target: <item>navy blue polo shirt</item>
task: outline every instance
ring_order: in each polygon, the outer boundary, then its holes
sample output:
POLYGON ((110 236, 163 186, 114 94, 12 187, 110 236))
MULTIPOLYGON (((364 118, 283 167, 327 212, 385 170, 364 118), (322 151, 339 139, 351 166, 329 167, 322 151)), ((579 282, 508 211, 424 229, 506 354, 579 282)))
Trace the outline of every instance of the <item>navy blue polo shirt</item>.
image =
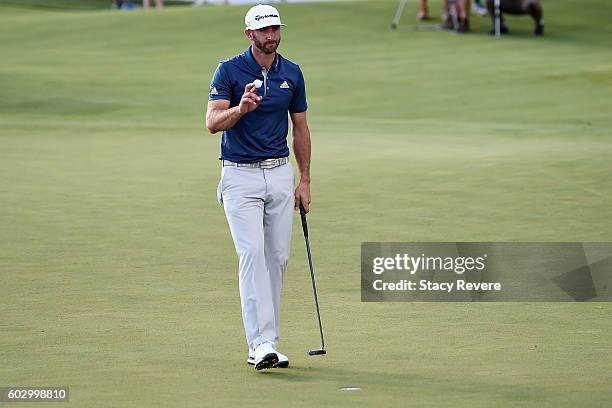
MULTIPOLYGON (((297 113, 307 111, 307 105, 304 78, 299 66, 277 54, 273 64, 267 73, 266 90, 263 86, 257 89, 257 94, 263 98, 259 106, 253 111, 246 114, 231 128, 223 131, 221 142, 221 159, 237 162, 255 162, 271 158, 286 157, 290 155, 287 143, 288 125, 288 112, 297 113)), ((221 61, 213 77, 210 87, 209 100, 229 100, 231 107, 238 106, 246 85, 258 79, 264 82, 262 67, 255 61, 250 46, 245 52, 230 59, 221 61)))

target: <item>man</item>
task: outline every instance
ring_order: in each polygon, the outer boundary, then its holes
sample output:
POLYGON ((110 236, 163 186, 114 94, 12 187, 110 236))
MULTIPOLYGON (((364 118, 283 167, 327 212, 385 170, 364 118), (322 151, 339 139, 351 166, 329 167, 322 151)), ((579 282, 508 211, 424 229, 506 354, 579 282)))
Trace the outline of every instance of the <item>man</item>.
MULTIPOLYGON (((533 34, 537 36, 543 35, 544 31, 543 11, 541 5, 540 0, 500 0, 500 12, 517 15, 530 14, 534 21, 534 29, 533 34)), ((487 0, 487 6, 489 13, 495 22, 495 19, 494 0, 487 0)), ((500 30, 502 34, 508 33, 508 29, 503 20, 503 16, 500 16, 501 20, 501 25, 500 30)), ((490 33, 495 35, 495 28, 493 28, 490 33)))
POLYGON ((306 116, 307 106, 304 79, 299 66, 282 57, 277 51, 281 38, 281 21, 278 11, 272 6, 256 5, 246 13, 244 33, 251 46, 243 53, 220 63, 212 80, 206 117, 206 126, 212 134, 222 130, 221 146, 222 174, 217 193, 218 199, 223 205, 239 260, 239 284, 243 321, 249 350, 248 363, 255 365, 256 370, 289 366, 288 358, 278 351, 280 298, 283 276, 289 258, 293 217, 293 209, 302 205, 308 213, 310 200, 310 168, 311 142, 306 116), (292 121, 293 148, 300 174, 299 184, 294 192, 294 177, 287 144, 288 111, 292 121))

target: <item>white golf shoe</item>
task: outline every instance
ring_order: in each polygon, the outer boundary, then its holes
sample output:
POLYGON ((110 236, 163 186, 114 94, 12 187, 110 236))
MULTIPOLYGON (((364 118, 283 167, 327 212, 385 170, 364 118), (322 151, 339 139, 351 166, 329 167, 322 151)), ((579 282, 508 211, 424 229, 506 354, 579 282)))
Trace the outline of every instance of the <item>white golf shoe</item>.
POLYGON ((269 342, 265 342, 256 347, 254 354, 254 364, 257 371, 264 369, 274 368, 279 361, 278 356, 276 351, 273 347, 269 342))
POLYGON ((287 356, 277 351, 278 361, 274 368, 285 368, 289 366, 289 360, 287 356))
MULTIPOLYGON (((285 368, 289 366, 289 360, 287 356, 277 351, 276 352, 276 353, 278 357, 278 363, 272 368, 285 368)), ((250 365, 255 365, 255 352, 251 349, 249 348, 247 363, 250 365)))

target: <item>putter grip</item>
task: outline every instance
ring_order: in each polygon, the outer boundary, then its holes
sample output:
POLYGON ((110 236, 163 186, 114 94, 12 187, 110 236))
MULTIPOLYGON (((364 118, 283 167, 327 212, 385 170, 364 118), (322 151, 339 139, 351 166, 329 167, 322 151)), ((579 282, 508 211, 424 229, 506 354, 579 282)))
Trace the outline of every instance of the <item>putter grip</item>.
POLYGON ((305 210, 302 203, 300 203, 299 209, 300 211, 301 221, 304 234, 305 237, 308 237, 308 228, 306 219, 306 215, 305 210))

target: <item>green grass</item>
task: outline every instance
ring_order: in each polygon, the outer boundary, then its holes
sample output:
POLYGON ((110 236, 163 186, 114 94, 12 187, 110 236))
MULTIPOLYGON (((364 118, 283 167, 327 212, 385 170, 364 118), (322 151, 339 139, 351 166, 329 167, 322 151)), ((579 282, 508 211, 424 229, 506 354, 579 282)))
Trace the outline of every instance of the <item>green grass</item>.
MULTIPOLYGON (((485 34, 491 22, 473 16, 471 35, 387 30, 396 6, 396 1, 278 5, 288 26, 283 33, 282 54, 300 63, 307 79, 313 140, 311 238, 329 354, 319 359, 304 355, 318 340, 303 241, 296 218, 292 257, 283 295, 282 351, 290 356, 292 368, 257 374, 245 365, 246 349, 240 315, 235 254, 223 212, 215 203, 219 137, 209 135, 202 124, 210 78, 218 60, 242 51, 247 45, 241 33, 245 7, 175 8, 127 13, 98 10, 39 12, 0 2, 0 131, 2 184, 0 190, 0 385, 70 385, 72 407, 222 406, 457 406, 604 407, 611 399, 612 309, 608 303, 360 304, 360 242, 373 241, 612 241, 612 55, 612 11, 604 0, 545 2, 546 37, 532 38, 529 18, 508 18, 513 35, 498 41, 485 34), (341 393, 339 386, 360 386, 361 392, 341 393)), ((413 10, 407 10, 402 24, 411 24, 413 10)))

